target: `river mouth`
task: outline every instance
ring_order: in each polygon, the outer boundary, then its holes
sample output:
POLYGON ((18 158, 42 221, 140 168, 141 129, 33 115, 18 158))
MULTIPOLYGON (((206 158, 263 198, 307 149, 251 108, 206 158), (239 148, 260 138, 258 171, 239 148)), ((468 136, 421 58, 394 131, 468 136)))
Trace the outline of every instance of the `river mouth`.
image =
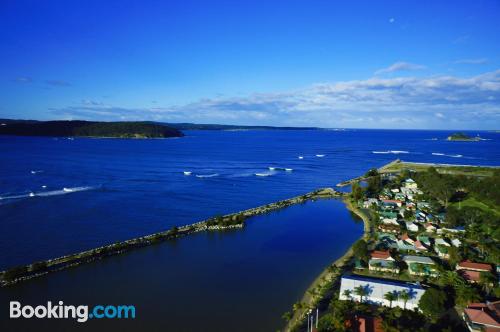
POLYGON ((285 311, 289 311, 293 303, 300 300, 307 287, 326 266, 342 255, 363 232, 363 224, 354 220, 341 200, 331 199, 310 202, 248 219, 245 229, 202 233, 145 248, 11 286, 0 290, 0 301, 5 307, 2 311, 1 322, 15 329, 33 328, 70 329, 77 327, 92 330, 118 329, 122 330, 209 331, 272 331, 280 328, 285 324, 280 318, 285 311), (61 300, 73 305, 122 304, 135 305, 137 313, 135 320, 90 320, 85 323, 78 323, 72 320, 8 320, 8 301, 18 301, 24 304, 38 305, 61 300))

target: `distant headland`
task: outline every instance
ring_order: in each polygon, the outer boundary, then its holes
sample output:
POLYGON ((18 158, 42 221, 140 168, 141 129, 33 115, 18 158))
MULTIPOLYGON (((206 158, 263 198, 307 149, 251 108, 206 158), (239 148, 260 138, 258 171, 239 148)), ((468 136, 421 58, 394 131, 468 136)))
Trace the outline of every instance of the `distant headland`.
POLYGON ((261 130, 316 130, 321 128, 313 127, 285 127, 263 126, 232 125, 212 124, 176 123, 154 122, 150 121, 128 122, 111 122, 95 121, 73 120, 60 120, 48 121, 26 120, 0 119, 0 135, 31 136, 76 137, 97 137, 120 138, 156 138, 179 137, 185 136, 181 131, 188 130, 209 130, 228 131, 261 130))
POLYGON ((98 137, 121 138, 157 138, 180 137, 184 136, 180 130, 170 127, 166 125, 149 122, 106 122, 84 121, 77 120, 73 121, 43 121, 21 120, 0 120, 0 135, 33 136, 73 137, 98 137))

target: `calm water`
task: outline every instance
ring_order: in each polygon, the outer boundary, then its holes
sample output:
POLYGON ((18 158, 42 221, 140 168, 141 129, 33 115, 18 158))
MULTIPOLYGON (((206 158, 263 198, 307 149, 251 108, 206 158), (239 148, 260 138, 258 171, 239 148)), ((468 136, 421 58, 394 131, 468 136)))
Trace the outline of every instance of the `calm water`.
MULTIPOLYGON (((358 131, 244 131, 230 132, 190 131, 185 138, 161 140, 65 139, 15 137, 0 137, 0 269, 37 260, 58 256, 200 220, 213 215, 226 213, 289 197, 324 186, 330 186, 397 158, 409 161, 481 165, 500 165, 499 134, 481 132, 481 136, 492 140, 477 142, 449 142, 432 138, 444 138, 451 133, 442 131, 358 131), (294 171, 269 171, 268 167, 287 167, 294 171), (185 176, 182 171, 192 171, 192 176, 185 176), (257 172, 270 176, 255 176, 257 172)), ((66 303, 129 303, 137 305, 141 324, 177 331, 274 330, 281 326, 280 317, 300 295, 323 267, 339 256, 362 233, 362 225, 354 223, 340 202, 321 201, 253 219, 243 231, 209 235, 203 234, 150 248, 0 290, 0 302, 5 306, 8 299, 20 299, 26 302, 41 303, 62 298, 66 303)), ((99 321, 85 326, 114 328, 99 321)), ((1 316, 4 321, 8 311, 4 307, 1 316)))

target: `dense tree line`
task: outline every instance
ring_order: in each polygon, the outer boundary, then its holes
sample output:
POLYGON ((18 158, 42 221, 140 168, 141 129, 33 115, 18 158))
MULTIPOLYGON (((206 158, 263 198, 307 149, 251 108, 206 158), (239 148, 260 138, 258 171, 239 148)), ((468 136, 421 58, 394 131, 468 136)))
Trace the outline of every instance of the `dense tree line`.
POLYGON ((0 135, 37 136, 52 136, 56 137, 75 136, 132 138, 136 137, 149 138, 180 137, 184 135, 178 130, 164 125, 151 122, 104 122, 82 121, 34 121, 32 122, 24 121, 18 122, 10 122, 5 125, 0 126, 0 135))

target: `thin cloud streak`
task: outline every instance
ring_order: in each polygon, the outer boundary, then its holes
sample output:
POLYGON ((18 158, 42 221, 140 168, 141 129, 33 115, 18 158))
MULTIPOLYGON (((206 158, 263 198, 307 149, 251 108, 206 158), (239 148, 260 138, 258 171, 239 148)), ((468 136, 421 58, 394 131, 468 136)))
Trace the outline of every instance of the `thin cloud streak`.
POLYGON ((388 67, 380 69, 375 72, 375 75, 378 75, 387 73, 391 73, 401 71, 410 71, 421 70, 426 69, 426 66, 401 61, 393 64, 388 67))

